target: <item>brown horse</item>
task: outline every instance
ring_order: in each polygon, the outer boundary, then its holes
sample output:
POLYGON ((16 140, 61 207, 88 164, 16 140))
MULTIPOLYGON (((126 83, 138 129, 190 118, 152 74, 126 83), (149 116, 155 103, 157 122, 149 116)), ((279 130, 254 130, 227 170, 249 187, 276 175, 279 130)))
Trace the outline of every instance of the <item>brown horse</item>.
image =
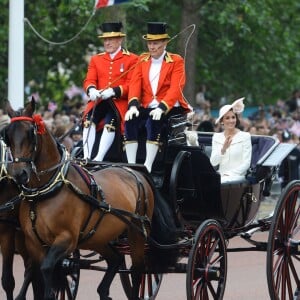
MULTIPOLYGON (((23 285, 19 294, 16 299, 19 300, 25 300, 28 287, 32 279, 31 276, 31 261, 26 250, 25 245, 24 235, 19 228, 18 215, 18 202, 21 202, 18 198, 20 191, 12 180, 8 178, 7 174, 6 165, 7 161, 6 156, 6 146, 1 139, 0 142, 0 155, 1 159, 0 172, 0 205, 2 208, 0 215, 0 243, 2 258, 2 277, 1 275, 2 286, 6 294, 7 300, 13 300, 13 293, 15 286, 15 282, 13 274, 13 261, 15 252, 21 255, 23 259, 25 268, 25 276, 23 285)), ((35 297, 35 299, 39 299, 39 297, 35 297)), ((33 294, 37 295, 36 292, 33 294)))
MULTIPOLYGON (((145 265, 145 244, 150 231, 154 207, 154 197, 153 187, 144 174, 125 167, 113 166, 91 173, 80 166, 69 161, 66 153, 44 125, 40 116, 34 115, 35 104, 34 99, 25 106, 24 111, 14 111, 8 102, 7 108, 11 121, 6 130, 5 141, 10 147, 14 162, 8 166, 8 171, 15 181, 22 186, 24 199, 21 203, 19 219, 26 238, 26 245, 31 255, 41 266, 45 287, 44 299, 50 300, 55 299, 55 287, 57 283, 54 276, 56 266, 65 257, 77 249, 86 249, 98 252, 107 261, 107 270, 97 290, 101 300, 109 299, 109 288, 123 258, 112 246, 110 242, 115 240, 122 234, 126 234, 131 251, 132 269, 132 294, 130 299, 134 300, 139 299, 138 293, 142 275, 145 265)), ((164 241, 159 235, 165 233, 168 240, 173 229, 168 225, 164 210, 157 211, 160 203, 156 203, 154 212, 157 231, 157 240, 164 241)), ((151 232, 151 236, 156 237, 156 233, 151 232)))

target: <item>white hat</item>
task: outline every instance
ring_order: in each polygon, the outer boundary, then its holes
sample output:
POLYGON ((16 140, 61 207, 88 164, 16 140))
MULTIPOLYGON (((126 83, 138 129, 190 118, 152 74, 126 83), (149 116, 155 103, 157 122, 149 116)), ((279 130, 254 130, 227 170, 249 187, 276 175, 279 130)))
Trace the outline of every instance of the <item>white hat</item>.
POLYGON ((231 104, 226 105, 222 106, 219 112, 219 117, 216 119, 215 124, 217 124, 222 118, 226 113, 232 109, 233 109, 233 112, 237 114, 242 113, 244 109, 244 105, 243 100, 246 98, 244 97, 236 100, 231 104))

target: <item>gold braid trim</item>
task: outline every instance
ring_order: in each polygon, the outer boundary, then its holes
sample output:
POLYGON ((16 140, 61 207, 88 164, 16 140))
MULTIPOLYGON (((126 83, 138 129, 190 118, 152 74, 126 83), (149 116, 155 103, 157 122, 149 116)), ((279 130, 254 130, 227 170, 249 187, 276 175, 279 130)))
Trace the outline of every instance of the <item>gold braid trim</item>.
POLYGON ((115 126, 114 126, 110 124, 107 124, 103 126, 108 129, 106 130, 109 132, 115 132, 116 130, 115 126))

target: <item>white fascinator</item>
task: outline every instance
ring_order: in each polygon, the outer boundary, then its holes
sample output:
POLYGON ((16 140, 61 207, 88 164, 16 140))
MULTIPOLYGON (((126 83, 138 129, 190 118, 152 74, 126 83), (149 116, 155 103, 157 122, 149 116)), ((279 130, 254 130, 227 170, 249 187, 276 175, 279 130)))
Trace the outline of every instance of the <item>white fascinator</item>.
POLYGON ((243 100, 246 98, 244 97, 236 100, 231 104, 225 105, 221 107, 219 112, 219 116, 216 120, 215 123, 217 124, 222 118, 226 113, 232 109, 234 113, 239 114, 243 112, 245 106, 244 105, 243 100))

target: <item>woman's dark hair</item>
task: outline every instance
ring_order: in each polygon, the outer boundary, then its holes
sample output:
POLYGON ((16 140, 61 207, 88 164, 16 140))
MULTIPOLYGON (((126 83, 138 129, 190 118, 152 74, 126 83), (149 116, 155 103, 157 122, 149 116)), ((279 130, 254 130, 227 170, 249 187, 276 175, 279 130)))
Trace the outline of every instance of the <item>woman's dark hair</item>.
POLYGON ((237 116, 239 115, 235 113, 236 119, 236 127, 239 127, 241 122, 240 121, 239 117, 237 116))
MULTIPOLYGON (((234 113, 236 117, 236 126, 234 127, 239 127, 240 123, 241 123, 237 113, 234 113)), ((222 122, 224 117, 224 115, 220 120, 220 122, 222 122)), ((232 111, 233 113, 233 109, 232 108, 228 111, 232 111)))
POLYGON ((214 127, 211 121, 205 120, 206 121, 202 121, 197 128, 197 131, 210 132, 214 132, 214 127))

